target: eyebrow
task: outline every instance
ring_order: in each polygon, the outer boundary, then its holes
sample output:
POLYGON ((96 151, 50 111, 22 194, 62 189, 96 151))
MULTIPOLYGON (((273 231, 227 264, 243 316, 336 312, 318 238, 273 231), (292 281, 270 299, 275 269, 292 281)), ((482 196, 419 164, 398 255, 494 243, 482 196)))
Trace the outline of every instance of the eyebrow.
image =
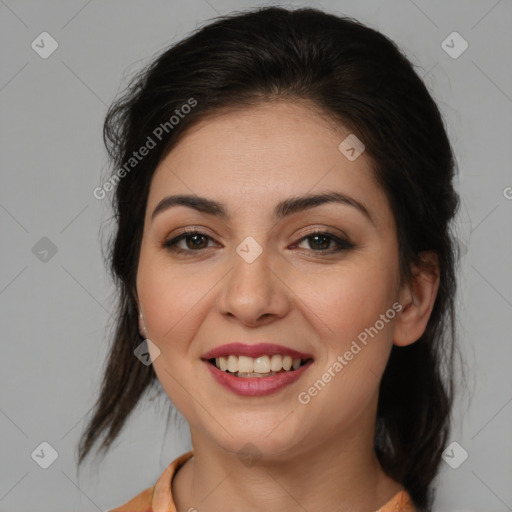
MULTIPOLYGON (((329 191, 317 194, 310 194, 299 196, 293 196, 278 203, 275 207, 273 213, 273 218, 276 222, 287 216, 319 206, 324 204, 335 203, 353 207, 365 216, 370 222, 375 223, 367 208, 361 203, 348 195, 335 191, 329 191)), ((158 203, 151 216, 151 221, 159 214, 175 206, 184 206, 206 214, 216 216, 225 221, 229 220, 230 217, 224 205, 214 200, 194 195, 172 195, 164 198, 158 203)))

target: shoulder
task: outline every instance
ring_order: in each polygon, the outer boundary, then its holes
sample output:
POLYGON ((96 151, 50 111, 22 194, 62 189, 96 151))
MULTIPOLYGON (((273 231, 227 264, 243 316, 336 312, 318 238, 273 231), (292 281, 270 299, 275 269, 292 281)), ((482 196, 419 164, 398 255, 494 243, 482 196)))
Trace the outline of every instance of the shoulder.
POLYGON ((178 470, 187 460, 193 456, 193 451, 190 451, 180 456, 168 465, 160 476, 155 485, 146 489, 124 504, 114 509, 109 510, 108 512, 152 512, 156 510, 176 511, 171 490, 171 484, 174 476, 178 470))
POLYGON ((376 512, 417 512, 417 511, 409 494, 407 491, 403 490, 398 493, 387 503, 376 512))
POLYGON ((124 504, 114 509, 107 511, 110 512, 152 512, 152 501, 154 486, 153 486, 146 489, 124 504))

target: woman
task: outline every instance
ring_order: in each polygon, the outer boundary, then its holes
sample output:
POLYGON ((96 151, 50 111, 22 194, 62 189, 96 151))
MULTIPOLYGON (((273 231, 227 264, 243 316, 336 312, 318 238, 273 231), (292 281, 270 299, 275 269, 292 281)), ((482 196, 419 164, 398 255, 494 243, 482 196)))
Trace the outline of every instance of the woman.
POLYGON ((352 20, 309 9, 290 10, 272 7, 220 18, 164 52, 132 82, 125 94, 111 107, 105 122, 105 141, 115 169, 109 182, 94 193, 104 195, 115 185, 116 232, 112 242, 110 266, 119 288, 118 322, 100 396, 79 447, 79 464, 103 434, 102 450, 110 446, 136 405, 150 387, 159 384, 189 424, 193 449, 171 463, 154 484, 114 511, 309 510, 394 511, 431 510, 434 482, 448 434, 452 397, 451 370, 454 340, 455 249, 449 226, 459 203, 452 185, 455 163, 439 110, 407 59, 387 37, 352 20))

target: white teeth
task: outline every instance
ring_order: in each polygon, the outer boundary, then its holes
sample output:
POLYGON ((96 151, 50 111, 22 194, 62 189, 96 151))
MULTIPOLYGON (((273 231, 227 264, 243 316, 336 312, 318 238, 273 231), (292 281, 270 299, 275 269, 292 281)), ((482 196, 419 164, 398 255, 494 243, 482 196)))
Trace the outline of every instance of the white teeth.
POLYGON ((301 365, 302 360, 299 358, 293 358, 288 355, 283 356, 275 354, 271 356, 264 355, 257 358, 253 358, 246 356, 240 356, 232 355, 215 358, 215 366, 222 371, 228 371, 231 373, 242 373, 244 377, 261 376, 271 375, 282 370, 289 371, 293 368, 293 370, 297 370, 301 365))
POLYGON ((256 362, 251 357, 243 356, 239 356, 238 359, 238 371, 241 372, 252 373, 253 371, 258 372, 260 371, 255 369, 256 362))
POLYGON ((227 363, 227 370, 230 372, 237 372, 238 370, 238 357, 234 355, 229 355, 227 363))
POLYGON ((282 368, 282 356, 280 355, 273 355, 270 362, 270 369, 275 372, 276 371, 280 371, 282 368))
MULTIPOLYGON (((254 359, 254 372, 257 373, 268 373, 270 370, 270 357, 265 355, 254 359)), ((243 371, 240 367, 238 371, 243 371)), ((247 359, 251 359, 253 358, 249 358, 247 359)))

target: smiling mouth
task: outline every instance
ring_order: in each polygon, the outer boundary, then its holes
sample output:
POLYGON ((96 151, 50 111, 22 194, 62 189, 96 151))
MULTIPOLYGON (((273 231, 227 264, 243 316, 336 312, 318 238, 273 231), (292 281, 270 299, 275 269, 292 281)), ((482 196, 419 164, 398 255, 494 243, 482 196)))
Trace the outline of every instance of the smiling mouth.
POLYGON ((234 376, 244 378, 255 378, 270 377, 282 373, 292 373, 313 360, 312 358, 303 359, 299 358, 293 358, 288 355, 281 355, 276 354, 272 355, 265 355, 255 358, 243 356, 232 355, 208 359, 207 362, 215 367, 219 370, 234 376))

